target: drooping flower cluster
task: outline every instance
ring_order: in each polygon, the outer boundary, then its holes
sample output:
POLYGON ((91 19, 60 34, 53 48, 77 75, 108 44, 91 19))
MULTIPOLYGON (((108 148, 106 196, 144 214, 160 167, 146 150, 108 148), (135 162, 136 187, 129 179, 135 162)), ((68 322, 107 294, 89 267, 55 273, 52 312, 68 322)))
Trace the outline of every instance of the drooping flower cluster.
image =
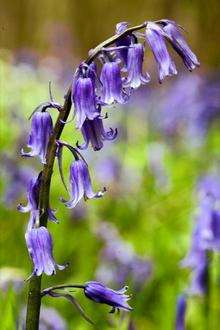
MULTIPOLYGON (((138 35, 134 32, 126 33, 129 25, 125 22, 121 22, 116 25, 116 34, 118 38, 115 43, 114 47, 107 48, 103 47, 97 57, 100 59, 101 65, 100 71, 94 61, 82 62, 74 75, 72 86, 72 102, 75 108, 76 127, 82 131, 85 143, 81 145, 77 142, 77 146, 81 149, 87 148, 90 142, 94 150, 100 150, 103 146, 103 140, 115 140, 117 133, 112 130, 105 132, 102 121, 101 108, 104 106, 110 106, 115 103, 123 104, 128 101, 133 89, 139 88, 141 84, 145 84, 150 81, 150 77, 148 73, 143 73, 143 68, 145 46, 138 39, 138 35), (99 71, 101 72, 99 78, 99 71)), ((161 20, 156 22, 147 22, 144 24, 145 28, 145 34, 142 34, 153 53, 158 66, 159 78, 160 83, 167 76, 173 75, 177 74, 177 69, 167 49, 166 41, 168 41, 182 58, 184 63, 189 70, 191 70, 200 65, 196 57, 187 44, 178 25, 174 22, 169 20, 161 20)))

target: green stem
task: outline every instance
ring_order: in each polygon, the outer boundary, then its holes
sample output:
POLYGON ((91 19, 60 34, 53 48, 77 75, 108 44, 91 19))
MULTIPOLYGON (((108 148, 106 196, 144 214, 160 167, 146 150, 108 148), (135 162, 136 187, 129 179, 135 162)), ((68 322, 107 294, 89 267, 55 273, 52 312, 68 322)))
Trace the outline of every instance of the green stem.
MULTIPOLYGON (((69 88, 65 98, 65 102, 56 122, 53 133, 51 136, 48 146, 47 153, 47 162, 44 166, 42 174, 42 178, 39 199, 40 226, 47 226, 48 212, 49 204, 50 188, 51 180, 56 153, 56 149, 57 147, 56 142, 60 137, 62 133, 64 127, 64 123, 68 118, 71 108, 71 88, 69 88)), ((39 326, 39 320, 41 300, 41 276, 33 276, 30 280, 28 295, 27 309, 26 320, 26 330, 38 330, 39 326)), ((102 51, 102 49, 110 45, 123 38, 127 35, 133 32, 141 29, 147 26, 147 22, 144 23, 131 28, 126 29, 124 32, 118 35, 115 35, 106 40, 93 49, 88 57, 85 61, 86 64, 90 64, 102 51)))

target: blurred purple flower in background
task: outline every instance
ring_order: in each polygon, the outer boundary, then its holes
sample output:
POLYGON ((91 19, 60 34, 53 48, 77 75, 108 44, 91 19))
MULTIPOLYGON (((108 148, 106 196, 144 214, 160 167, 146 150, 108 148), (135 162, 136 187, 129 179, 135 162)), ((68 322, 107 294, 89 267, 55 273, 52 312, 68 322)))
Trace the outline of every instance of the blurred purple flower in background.
POLYGON ((31 167, 22 165, 19 163, 14 159, 8 155, 6 154, 1 154, 0 159, 1 159, 2 169, 6 172, 7 180, 8 183, 3 198, 3 202, 9 207, 13 205, 25 192, 32 177, 36 174, 34 170, 31 167))
POLYGON ((23 148, 21 151, 22 156, 30 157, 39 156, 40 159, 43 164, 47 163, 46 162, 46 155, 47 147, 49 140, 51 133, 52 135, 53 129, 53 125, 51 115, 46 111, 42 112, 37 112, 33 114, 31 128, 31 133, 30 133, 27 145, 31 150, 30 152, 24 152, 23 148))
POLYGON ((42 306, 40 313, 40 320, 39 329, 42 330, 67 330, 67 326, 65 321, 58 312, 54 308, 42 306))
POLYGON ((54 260, 52 252, 53 248, 52 239, 51 235, 45 227, 41 226, 41 227, 31 229, 26 232, 25 237, 28 250, 30 256, 33 262, 34 268, 33 272, 31 276, 34 275, 40 276, 43 272, 48 275, 56 274, 56 269, 63 270, 67 266, 63 265, 58 265, 54 260))
POLYGON ((147 151, 148 165, 151 173, 154 177, 156 182, 156 187, 160 189, 167 189, 169 186, 169 180, 167 172, 165 165, 165 151, 166 153, 165 147, 162 143, 158 143, 154 142, 153 143, 149 143, 147 147, 147 151))
POLYGON ((148 113, 150 122, 154 129, 158 129, 165 137, 174 138, 180 135, 187 146, 199 146, 203 143, 209 127, 216 119, 220 118, 220 87, 219 80, 212 76, 211 75, 208 79, 202 76, 194 75, 190 76, 182 75, 178 79, 174 85, 164 89, 158 98, 158 93, 151 93, 150 100, 153 105, 153 110, 149 109, 148 113))
POLYGON ((102 183, 111 184, 113 185, 118 183, 120 178, 121 166, 122 166, 119 157, 111 156, 102 157, 100 161, 96 163, 95 168, 96 175, 98 180, 102 183))
MULTIPOLYGON (((67 325, 65 320, 64 319, 58 312, 55 308, 49 307, 42 305, 41 308, 40 313, 39 326, 39 330, 68 330, 67 325)), ((26 308, 23 308, 21 312, 21 317, 20 315, 21 320, 20 322, 22 325, 22 329, 25 329, 26 308)))
POLYGON ((195 225, 193 232, 192 239, 191 248, 188 254, 181 264, 185 267, 190 267, 192 270, 192 280, 189 292, 192 294, 202 295, 206 293, 208 284, 207 280, 208 276, 208 251, 220 251, 220 213, 218 209, 220 200, 220 179, 218 176, 208 175, 199 181, 197 190, 199 203, 198 208, 195 225))
POLYGON ((103 240, 105 244, 101 251, 100 258, 100 264, 96 271, 96 276, 98 280, 108 284, 113 283, 121 285, 127 281, 130 280, 134 287, 138 290, 148 281, 152 273, 152 266, 149 260, 139 256, 133 251, 133 247, 129 243, 125 243, 120 237, 116 228, 108 222, 103 222, 98 225, 96 232, 98 236, 103 240))
POLYGON ((180 294, 177 299, 176 314, 176 324, 175 329, 178 330, 185 330, 185 319, 187 304, 186 297, 184 294, 180 294))
POLYGON ((98 303, 101 303, 106 304, 112 306, 111 314, 112 313, 117 309, 120 309, 128 311, 132 310, 132 309, 128 304, 127 302, 130 298, 130 296, 125 294, 128 288, 126 287, 123 288, 117 291, 111 289, 103 285, 102 283, 94 281, 90 281, 85 284, 84 292, 85 292, 86 297, 98 303))

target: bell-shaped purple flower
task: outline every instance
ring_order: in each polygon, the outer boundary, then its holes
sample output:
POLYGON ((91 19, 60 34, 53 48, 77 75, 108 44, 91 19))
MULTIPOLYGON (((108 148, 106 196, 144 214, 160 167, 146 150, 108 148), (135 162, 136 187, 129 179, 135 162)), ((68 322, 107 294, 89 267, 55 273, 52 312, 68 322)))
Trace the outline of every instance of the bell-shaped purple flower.
MULTIPOLYGON (((28 201, 26 206, 21 205, 20 203, 17 207, 18 211, 25 213, 30 212, 30 218, 28 226, 29 229, 33 227, 36 222, 36 221, 39 216, 39 212, 38 208, 39 204, 39 196, 42 173, 41 171, 40 174, 36 177, 31 179, 28 186, 27 193, 27 199, 28 201)), ((48 219, 54 222, 58 222, 57 218, 56 218, 53 210, 49 208, 48 211, 48 219)))
POLYGON ((104 103, 109 105, 113 103, 113 102, 117 102, 121 104, 125 103, 128 98, 128 96, 124 93, 122 85, 122 82, 119 64, 115 62, 106 62, 103 66, 101 73, 100 79, 102 84, 102 94, 101 101, 104 103))
POLYGON ((163 20, 160 22, 164 25, 163 27, 163 31, 165 32, 168 39, 171 43, 172 46, 175 50, 181 57, 185 65, 190 71, 194 69, 198 66, 200 65, 200 64, 196 56, 191 50, 186 41, 183 35, 181 34, 180 29, 177 24, 173 21, 167 20, 163 20))
POLYGON ((64 202, 65 206, 69 208, 74 208, 80 200, 84 197, 85 201, 87 199, 99 198, 103 196, 104 191, 100 191, 96 193, 94 193, 92 189, 90 176, 87 164, 81 159, 77 159, 71 164, 70 169, 70 179, 71 199, 68 201, 64 200, 62 197, 60 201, 64 202))
POLYGON ((106 305, 112 306, 112 312, 116 311, 114 310, 116 309, 120 309, 128 311, 132 310, 132 309, 128 304, 127 302, 130 298, 130 296, 125 294, 126 290, 127 292, 127 287, 125 287, 120 290, 116 291, 109 288, 103 285, 102 283, 94 281, 90 281, 85 284, 84 292, 87 298, 88 298, 98 303, 108 304, 106 305))
POLYGON ((102 120, 99 116, 93 120, 90 120, 86 119, 82 127, 81 131, 85 142, 81 145, 80 146, 77 141, 77 146, 80 149, 86 149, 90 142, 94 151, 96 151, 100 150, 103 146, 103 142, 106 140, 114 140, 117 136, 117 129, 113 130, 113 129, 108 130, 110 131, 105 131, 102 120))
POLYGON ((42 226, 38 228, 34 228, 26 232, 25 237, 28 250, 30 256, 33 262, 34 268, 32 275, 40 276, 43 272, 48 275, 56 274, 56 269, 63 270, 65 267, 65 265, 57 265, 53 257, 53 249, 52 238, 50 234, 46 228, 42 226))
POLYGON ((49 113, 45 111, 45 112, 35 112, 32 118, 31 131, 28 141, 27 146, 32 150, 29 152, 24 152, 23 148, 21 151, 22 156, 31 157, 35 156, 39 156, 40 159, 43 164, 47 163, 46 162, 46 157, 47 147, 49 140, 50 137, 53 131, 53 126, 52 119, 49 113))
POLYGON ((27 193, 27 198, 28 202, 26 206, 24 206, 21 204, 18 205, 17 208, 20 212, 24 213, 33 211, 34 210, 38 210, 39 196, 40 186, 41 182, 42 172, 40 172, 40 174, 36 177, 38 178, 32 178, 28 186, 27 193))
POLYGON ((80 130, 87 117, 91 121, 92 120, 98 116, 99 116, 99 112, 97 108, 96 101, 95 89, 94 83, 94 79, 89 77, 84 77, 80 76, 73 82, 72 91, 72 101, 75 105, 76 125, 76 127, 80 130))
POLYGON ((164 36, 164 32, 161 27, 156 24, 152 22, 148 22, 146 29, 146 38, 149 45, 153 53, 158 66, 159 72, 159 80, 161 83, 163 79, 167 76, 169 76, 177 74, 177 71, 175 65, 170 56, 167 49, 165 42, 164 36))
POLYGON ((185 330, 185 318, 187 305, 186 296, 184 294, 180 294, 182 295, 179 295, 177 300, 176 315, 176 325, 175 329, 178 330, 185 330))
POLYGON ((131 87, 135 89, 139 87, 141 84, 145 84, 149 82, 150 81, 150 77, 148 73, 147 72, 144 76, 142 73, 142 66, 144 58, 144 48, 142 44, 140 43, 136 43, 132 45, 131 46, 128 51, 127 64, 128 77, 127 78, 124 85, 126 87, 131 87))

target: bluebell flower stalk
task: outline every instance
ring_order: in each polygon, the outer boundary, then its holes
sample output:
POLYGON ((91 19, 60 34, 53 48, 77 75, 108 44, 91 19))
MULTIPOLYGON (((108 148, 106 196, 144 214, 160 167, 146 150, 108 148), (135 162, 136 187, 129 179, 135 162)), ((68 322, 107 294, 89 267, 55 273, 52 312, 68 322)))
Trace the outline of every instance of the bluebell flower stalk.
MULTIPOLYGON (((41 161, 44 165, 39 189, 38 210, 38 214, 39 220, 28 227, 27 238, 29 250, 31 246, 29 237, 35 236, 44 237, 45 241, 42 245, 42 250, 47 251, 48 257, 46 263, 50 263, 49 271, 45 265, 38 265, 40 269, 39 274, 46 270, 47 273, 51 273, 57 267, 52 255, 52 246, 47 230, 42 228, 46 227, 49 214, 49 202, 50 186, 54 163, 55 158, 57 154, 57 141, 59 140, 73 103, 75 107, 74 115, 75 115, 77 129, 82 129, 86 120, 94 121, 100 118, 100 108, 104 105, 110 105, 114 103, 125 103, 128 99, 130 95, 130 87, 127 91, 123 85, 123 79, 120 65, 118 60, 111 56, 110 52, 118 51, 117 43, 125 38, 129 37, 131 43, 136 43, 135 31, 146 28, 152 32, 151 39, 146 32, 159 67, 161 81, 167 75, 176 73, 175 66, 171 60, 162 38, 160 23, 145 23, 129 28, 120 26, 117 33, 90 51, 87 59, 81 63, 74 76, 72 84, 65 96, 65 101, 63 107, 59 107, 59 115, 53 129, 47 113, 42 110, 33 115, 32 121, 33 125, 28 144, 31 149, 30 153, 25 156, 39 156, 41 161), (94 64, 95 60, 105 53, 100 79, 97 74, 94 64), (99 90, 97 81, 101 82, 99 90), (116 46, 109 49, 111 45, 116 46), (159 40, 159 48, 157 43, 159 40)), ((75 157, 75 161, 71 168, 71 198, 69 202, 65 201, 67 207, 72 207, 82 198, 95 198, 100 197, 104 192, 92 193, 90 178, 87 165, 82 158, 75 157)), ((83 286, 85 293, 90 299, 111 305, 115 309, 125 309, 130 310, 130 306, 127 303, 128 297, 125 293, 124 289, 120 291, 114 291, 106 287, 100 283, 89 282, 83 286)), ((30 280, 27 309, 26 326, 26 330, 37 330, 39 325, 39 316, 41 300, 41 276, 33 275, 30 280)), ((129 66, 130 76, 130 84, 138 77, 142 83, 144 81, 140 67, 142 60, 142 47, 138 47, 138 63, 133 60, 130 51, 130 62, 129 66)), ((64 294, 62 295, 75 304, 75 300, 68 295, 64 294)), ((60 295, 51 292, 51 296, 57 297, 60 295)), ((124 65, 128 70, 128 62, 124 65)), ((124 44, 123 49, 128 47, 124 44)), ((129 55, 129 44, 127 55, 129 55)), ((32 259, 36 265, 36 260, 32 259)), ((35 269, 36 274, 39 272, 35 269)))

